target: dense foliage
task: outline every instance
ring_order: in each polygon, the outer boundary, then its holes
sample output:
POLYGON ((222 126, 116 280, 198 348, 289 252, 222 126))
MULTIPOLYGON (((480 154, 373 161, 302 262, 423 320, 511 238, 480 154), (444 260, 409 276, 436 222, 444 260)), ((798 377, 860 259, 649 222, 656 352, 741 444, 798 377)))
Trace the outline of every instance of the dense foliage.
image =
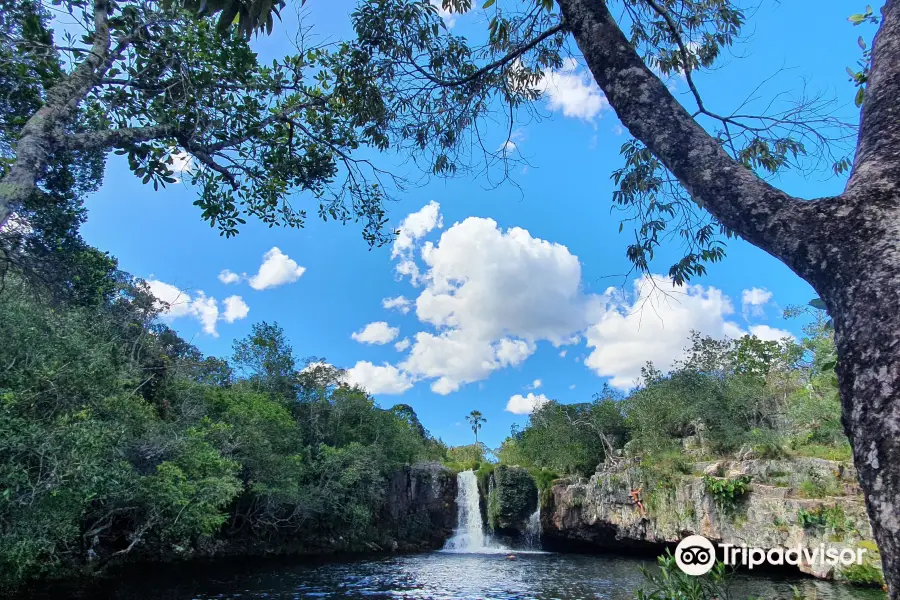
POLYGON ((590 403, 564 405, 551 401, 536 409, 524 429, 515 428, 496 453, 501 462, 564 473, 590 475, 608 455, 621 453, 670 459, 684 451, 702 457, 740 454, 761 457, 779 457, 797 454, 849 460, 849 445, 840 425, 841 410, 834 371, 834 345, 830 323, 820 310, 794 308, 789 314, 805 313, 812 318, 801 341, 763 341, 750 335, 735 340, 718 340, 694 334, 684 357, 666 374, 647 364, 640 385, 625 395, 606 386, 590 403))
POLYGON ((159 307, 141 283, 117 272, 115 292, 95 302, 57 302, 41 288, 8 273, 0 295, 0 469, 0 565, 4 586, 15 586, 38 576, 54 576, 75 568, 99 569, 128 556, 187 555, 231 543, 246 546, 285 538, 312 545, 331 536, 362 537, 372 532, 383 504, 384 479, 402 465, 425 458, 444 459, 445 447, 427 434, 408 405, 381 410, 364 392, 341 383, 341 372, 323 365, 300 368, 282 331, 276 324, 258 323, 248 337, 235 343, 232 361, 206 357, 155 319, 159 307))

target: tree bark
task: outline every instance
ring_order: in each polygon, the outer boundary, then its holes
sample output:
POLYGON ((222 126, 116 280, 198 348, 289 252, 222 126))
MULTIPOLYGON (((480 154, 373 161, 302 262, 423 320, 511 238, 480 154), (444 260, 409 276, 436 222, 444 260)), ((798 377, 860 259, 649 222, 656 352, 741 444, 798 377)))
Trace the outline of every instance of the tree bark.
POLYGON ((47 92, 47 101, 24 125, 16 145, 16 160, 0 183, 0 228, 4 225, 17 208, 28 198, 47 169, 48 163, 62 136, 62 129, 74 116, 79 105, 108 69, 112 62, 128 42, 121 39, 115 51, 110 53, 111 42, 108 19, 109 4, 107 0, 94 0, 93 6, 94 22, 93 43, 84 60, 75 67, 72 72, 47 92))
POLYGON ((874 535, 880 549, 891 600, 900 600, 900 0, 887 0, 883 10, 883 21, 873 45, 873 59, 862 112, 860 136, 852 174, 843 195, 809 201, 794 198, 773 187, 727 155, 719 143, 699 125, 646 65, 625 37, 603 0, 557 0, 564 19, 596 80, 623 124, 663 162, 701 206, 746 240, 783 261, 819 292, 835 321, 839 384, 845 430, 850 439, 874 535))

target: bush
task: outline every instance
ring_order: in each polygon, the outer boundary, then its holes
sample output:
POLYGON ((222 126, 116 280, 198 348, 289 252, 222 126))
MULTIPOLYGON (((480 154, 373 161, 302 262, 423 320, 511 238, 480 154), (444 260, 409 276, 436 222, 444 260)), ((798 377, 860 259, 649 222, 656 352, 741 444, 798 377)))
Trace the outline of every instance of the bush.
POLYGON ((883 573, 877 568, 868 564, 855 564, 843 569, 840 573, 840 578, 854 585, 865 587, 875 587, 882 588, 885 584, 883 573))
POLYGON ((807 529, 813 529, 818 528, 832 531, 836 533, 844 533, 850 530, 853 526, 851 521, 847 518, 843 509, 840 505, 835 504, 829 507, 823 506, 819 506, 811 511, 807 511, 802 508, 798 510, 798 524, 807 529))
POLYGON ((799 490, 799 496, 806 498, 823 498, 829 496, 837 496, 843 494, 843 486, 834 476, 824 476, 816 471, 810 471, 806 480, 800 483, 799 490))
POLYGON ((694 576, 685 574, 677 565, 674 557, 668 549, 665 554, 658 558, 659 573, 655 573, 642 567, 642 571, 645 581, 644 586, 638 589, 636 596, 638 600, 728 600, 731 596, 729 591, 730 575, 724 563, 717 561, 712 570, 703 576, 694 576))
POLYGON ((746 475, 735 478, 722 478, 706 476, 703 479, 705 491, 713 497, 717 506, 721 510, 728 512, 733 511, 743 498, 750 490, 751 477, 746 475))
POLYGON ((615 448, 621 448, 626 440, 625 420, 620 407, 621 394, 605 386, 602 392, 596 395, 593 402, 565 405, 552 401, 541 406, 531 414, 528 426, 523 430, 513 429, 510 437, 502 444, 498 454, 501 463, 513 466, 521 466, 531 469, 547 469, 555 472, 588 476, 594 473, 597 467, 605 458, 607 447, 604 439, 615 448))

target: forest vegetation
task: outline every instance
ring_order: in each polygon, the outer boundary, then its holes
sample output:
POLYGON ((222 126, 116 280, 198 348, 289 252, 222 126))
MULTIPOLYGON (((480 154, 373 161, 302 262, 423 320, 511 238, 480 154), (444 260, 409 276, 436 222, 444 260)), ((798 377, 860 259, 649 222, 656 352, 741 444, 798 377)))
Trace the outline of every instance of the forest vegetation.
POLYGON ((141 282, 115 270, 108 258, 109 273, 86 288, 78 281, 59 281, 65 288, 64 296, 7 271, 0 294, 0 459, 0 569, 3 587, 16 587, 33 579, 96 571, 124 559, 189 556, 226 539, 249 551, 253 544, 287 539, 312 546, 331 536, 362 536, 373 527, 384 502, 385 479, 404 464, 445 458, 446 448, 426 432, 408 405, 380 409, 365 392, 342 383, 341 371, 315 361, 300 365, 278 324, 258 323, 245 339, 237 340, 230 360, 205 356, 156 319, 160 306, 141 282))
POLYGON ((686 343, 686 355, 665 373, 648 363, 642 371, 641 382, 627 394, 606 385, 590 402, 567 404, 550 401, 534 410, 525 428, 516 428, 495 452, 498 461, 563 475, 590 476, 609 453, 660 459, 691 455, 696 460, 729 457, 782 458, 805 456, 851 462, 851 449, 841 424, 841 410, 834 367, 835 356, 832 325, 823 311, 810 307, 788 309, 790 314, 809 316, 802 340, 764 341, 750 335, 735 339, 719 340, 695 334, 686 343))

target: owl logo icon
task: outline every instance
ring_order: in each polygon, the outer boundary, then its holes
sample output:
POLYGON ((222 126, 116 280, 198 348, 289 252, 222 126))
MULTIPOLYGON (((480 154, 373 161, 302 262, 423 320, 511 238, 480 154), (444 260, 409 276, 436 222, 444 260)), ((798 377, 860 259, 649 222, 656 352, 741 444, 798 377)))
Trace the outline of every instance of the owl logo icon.
POLYGON ((684 573, 694 576, 699 576, 708 573, 714 565, 716 557, 715 548, 707 538, 699 535, 693 535, 685 538, 676 547, 675 556, 676 564, 684 573))

